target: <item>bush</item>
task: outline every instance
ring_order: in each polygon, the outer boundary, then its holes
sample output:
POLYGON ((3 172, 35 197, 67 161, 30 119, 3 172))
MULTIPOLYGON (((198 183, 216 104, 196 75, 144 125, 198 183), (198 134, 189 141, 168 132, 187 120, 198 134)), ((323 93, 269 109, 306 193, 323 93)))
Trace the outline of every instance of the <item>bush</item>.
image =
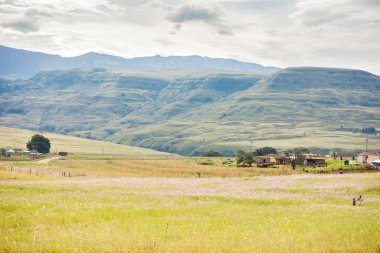
POLYGON ((218 152, 214 151, 208 151, 202 154, 204 155, 201 156, 206 157, 223 157, 223 155, 218 152))

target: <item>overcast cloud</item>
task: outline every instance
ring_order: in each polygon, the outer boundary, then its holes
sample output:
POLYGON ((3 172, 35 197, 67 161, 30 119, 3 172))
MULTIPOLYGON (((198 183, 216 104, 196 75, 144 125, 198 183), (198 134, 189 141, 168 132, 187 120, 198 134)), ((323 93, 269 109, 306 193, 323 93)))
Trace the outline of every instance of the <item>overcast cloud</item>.
POLYGON ((91 51, 129 57, 153 55, 196 55, 231 58, 262 64, 282 67, 297 66, 319 66, 353 68, 361 69, 380 74, 380 0, 261 0, 224 0, 194 1, 159 0, 68 0, 62 1, 48 0, 0 0, 0 45, 69 56, 79 55, 91 51))

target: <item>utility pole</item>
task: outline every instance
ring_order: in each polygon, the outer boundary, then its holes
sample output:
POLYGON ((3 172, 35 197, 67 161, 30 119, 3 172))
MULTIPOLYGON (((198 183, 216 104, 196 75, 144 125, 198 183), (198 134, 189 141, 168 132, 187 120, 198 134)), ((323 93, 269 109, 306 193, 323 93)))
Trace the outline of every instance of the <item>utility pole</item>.
POLYGON ((366 152, 368 152, 368 136, 367 134, 366 145, 366 152))
POLYGON ((251 146, 250 144, 250 152, 252 155, 253 149, 253 141, 251 138, 250 142, 251 146))

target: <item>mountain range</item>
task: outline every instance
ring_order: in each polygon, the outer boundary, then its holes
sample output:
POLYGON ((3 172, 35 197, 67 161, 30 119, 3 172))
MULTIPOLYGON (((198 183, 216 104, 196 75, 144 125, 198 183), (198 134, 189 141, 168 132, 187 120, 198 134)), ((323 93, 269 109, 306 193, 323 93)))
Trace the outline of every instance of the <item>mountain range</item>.
MULTIPOLYGON (((380 127, 380 77, 365 71, 345 69, 308 67, 287 68, 271 73, 266 73, 240 69, 194 68, 177 68, 173 61, 171 67, 153 64, 153 59, 169 60, 174 58, 153 58, 147 60, 152 64, 151 71, 126 68, 117 69, 93 68, 81 68, 69 69, 72 65, 67 65, 62 69, 40 71, 31 77, 23 80, 0 79, 0 125, 60 133, 150 148, 187 155, 196 155, 208 150, 217 150, 229 156, 239 148, 266 146, 285 148, 300 146, 324 150, 340 148, 360 150, 365 144, 366 135, 339 130, 349 128, 380 127)), ((380 149, 380 139, 378 135, 370 136, 370 148, 380 149)), ((20 74, 24 71, 22 63, 29 66, 33 65, 25 58, 19 58, 20 74)), ((40 66, 50 65, 42 60, 40 66)), ((209 61, 209 58, 196 58, 209 61)))
POLYGON ((253 73, 265 74, 277 72, 278 68, 274 67, 265 67, 258 64, 243 62, 231 59, 213 58, 197 56, 175 56, 165 57, 159 56, 127 58, 91 52, 75 57, 62 57, 58 55, 54 55, 6 47, 0 45, 0 76, 11 78, 27 78, 31 77, 40 71, 58 70, 56 69, 65 70, 79 68, 89 69, 100 68, 111 70, 119 69, 120 70, 145 71, 165 71, 179 69, 199 69, 204 70, 213 69, 231 71, 241 71, 253 73))

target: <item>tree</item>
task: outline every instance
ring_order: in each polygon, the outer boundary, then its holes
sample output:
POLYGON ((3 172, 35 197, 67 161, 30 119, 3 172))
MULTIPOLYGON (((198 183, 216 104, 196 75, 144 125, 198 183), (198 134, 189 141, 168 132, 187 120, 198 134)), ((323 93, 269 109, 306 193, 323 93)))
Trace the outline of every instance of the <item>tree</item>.
POLYGON ((242 150, 238 150, 236 153, 236 159, 238 167, 239 165, 239 164, 243 163, 248 165, 251 166, 254 161, 254 154, 249 152, 246 152, 242 150))
POLYGON ((33 135, 30 141, 26 144, 28 150, 36 150, 37 152, 44 153, 49 153, 51 145, 49 139, 43 136, 44 135, 35 134, 37 135, 33 135))
POLYGON ((370 127, 366 128, 362 128, 361 132, 363 133, 372 134, 376 133, 376 129, 373 127, 370 127))
POLYGON ((275 148, 271 147, 262 147, 264 148, 260 148, 256 149, 255 153, 257 156, 261 156, 271 154, 277 154, 277 150, 275 148))
POLYGON ((206 157, 223 157, 223 155, 218 152, 214 151, 208 151, 202 154, 204 155, 201 156, 206 157))
POLYGON ((304 148, 297 148, 293 150, 293 158, 291 160, 291 165, 293 170, 297 169, 296 168, 296 165, 300 165, 304 163, 305 158, 304 154, 306 153, 306 154, 310 152, 308 149, 304 148))
POLYGON ((238 150, 235 155, 236 157, 237 165, 242 164, 240 163, 244 162, 245 154, 246 152, 242 150, 238 150))
POLYGON ((248 164, 249 166, 250 168, 251 166, 254 161, 253 156, 254 158, 253 153, 247 152, 245 155, 244 159, 244 163, 248 164))

